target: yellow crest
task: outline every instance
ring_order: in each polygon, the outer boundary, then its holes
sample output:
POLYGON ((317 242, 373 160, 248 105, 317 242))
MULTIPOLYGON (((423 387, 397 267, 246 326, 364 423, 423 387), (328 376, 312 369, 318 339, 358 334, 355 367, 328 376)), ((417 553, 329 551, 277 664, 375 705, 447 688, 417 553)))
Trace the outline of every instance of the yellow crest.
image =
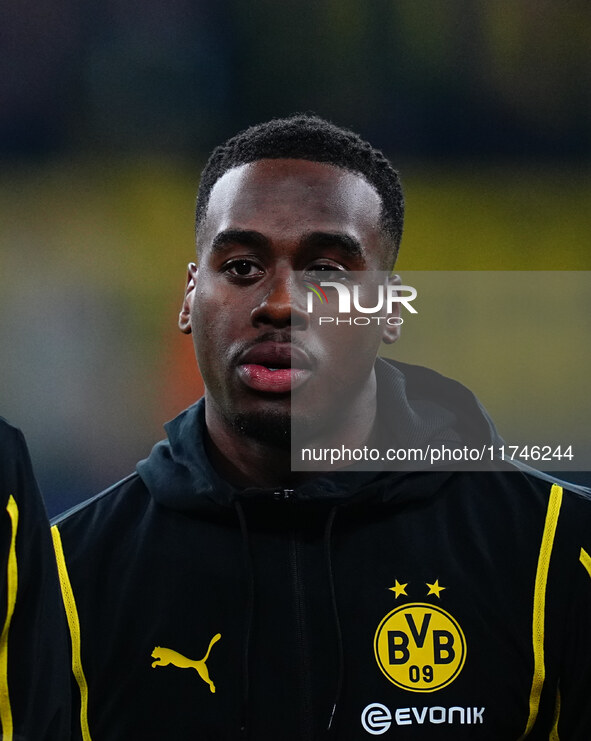
POLYGON ((447 686, 457 678, 463 668, 466 656, 466 639, 458 623, 448 612, 437 606, 426 603, 411 603, 402 605, 388 613, 379 624, 374 637, 374 654, 379 667, 388 680, 403 689, 415 692, 433 692, 447 686))

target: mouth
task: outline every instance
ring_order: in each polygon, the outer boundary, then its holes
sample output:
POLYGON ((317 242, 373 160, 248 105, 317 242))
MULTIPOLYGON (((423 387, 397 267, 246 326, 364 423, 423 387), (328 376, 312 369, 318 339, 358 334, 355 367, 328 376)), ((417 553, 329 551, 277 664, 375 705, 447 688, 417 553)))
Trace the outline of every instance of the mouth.
POLYGON ((299 348, 288 342, 277 342, 265 341, 249 349, 240 357, 238 365, 238 374, 245 385, 256 391, 275 394, 286 394, 305 383, 312 373, 312 364, 307 354, 299 348))

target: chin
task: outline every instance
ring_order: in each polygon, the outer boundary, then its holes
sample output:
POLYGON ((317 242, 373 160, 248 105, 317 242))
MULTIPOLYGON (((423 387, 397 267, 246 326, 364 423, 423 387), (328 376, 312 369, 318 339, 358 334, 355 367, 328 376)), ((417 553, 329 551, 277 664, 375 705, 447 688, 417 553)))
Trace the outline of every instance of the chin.
POLYGON ((288 453, 293 445, 300 445, 338 430, 341 415, 334 410, 329 414, 319 414, 311 410, 308 405, 295 409, 293 403, 291 408, 270 408, 237 412, 226 417, 235 432, 269 447, 288 453))
POLYGON ((239 434, 271 447, 289 452, 291 443, 291 416, 288 412, 277 410, 267 410, 255 412, 246 412, 234 414, 230 419, 233 429, 239 434))

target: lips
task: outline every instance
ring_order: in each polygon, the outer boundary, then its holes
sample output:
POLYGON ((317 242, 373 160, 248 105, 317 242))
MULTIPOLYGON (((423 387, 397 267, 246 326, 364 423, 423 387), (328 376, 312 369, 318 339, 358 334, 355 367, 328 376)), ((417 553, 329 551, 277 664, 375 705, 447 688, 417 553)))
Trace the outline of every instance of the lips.
POLYGON ((312 364, 307 354, 301 349, 289 342, 278 342, 264 341, 250 348, 240 356, 237 370, 240 378, 251 389, 262 392, 280 394, 287 393, 302 385, 311 375, 312 364))

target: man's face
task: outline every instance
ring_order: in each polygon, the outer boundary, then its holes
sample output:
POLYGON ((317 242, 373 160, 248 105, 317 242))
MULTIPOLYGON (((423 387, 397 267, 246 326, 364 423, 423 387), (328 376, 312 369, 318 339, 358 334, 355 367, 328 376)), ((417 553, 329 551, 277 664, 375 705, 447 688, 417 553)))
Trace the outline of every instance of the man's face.
POLYGON ((360 176, 331 165, 295 159, 265 159, 229 170, 214 185, 199 236, 199 267, 189 265, 189 278, 179 324, 183 331, 192 331, 195 349, 205 386, 208 421, 214 417, 246 434, 277 445, 289 435, 290 418, 312 425, 343 411, 343 407, 374 392, 373 364, 385 328, 377 326, 358 328, 312 326, 306 310, 306 290, 303 280, 322 281, 322 271, 383 271, 388 262, 386 239, 380 226, 381 201, 375 190, 360 176))

